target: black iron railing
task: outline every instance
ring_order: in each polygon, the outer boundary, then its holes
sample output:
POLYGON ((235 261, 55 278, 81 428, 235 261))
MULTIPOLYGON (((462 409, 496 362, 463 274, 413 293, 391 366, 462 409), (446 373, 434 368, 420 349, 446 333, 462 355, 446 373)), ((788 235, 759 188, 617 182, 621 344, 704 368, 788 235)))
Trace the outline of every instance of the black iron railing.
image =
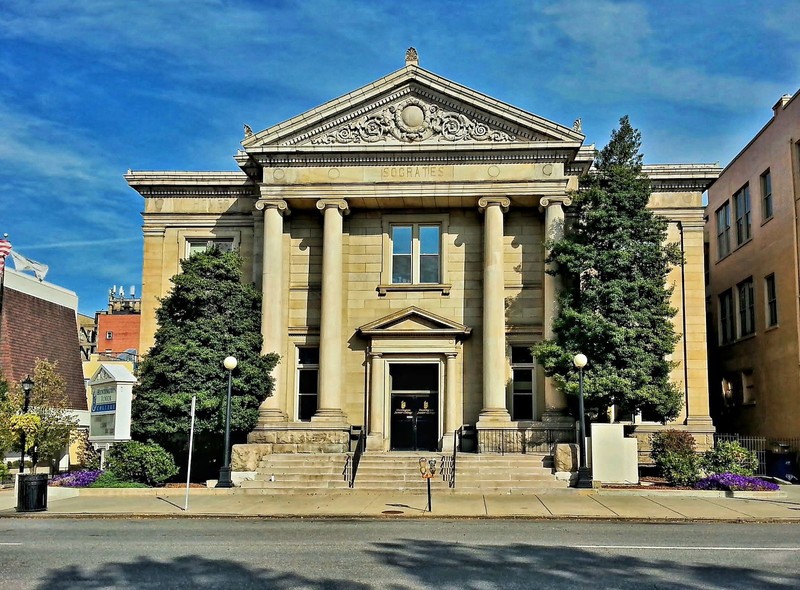
POLYGON ((771 439, 765 437, 751 436, 745 436, 737 434, 718 434, 714 434, 714 442, 715 446, 720 442, 736 442, 746 449, 755 453, 758 459, 759 463, 756 475, 767 475, 768 469, 767 464, 769 453, 775 453, 788 454, 796 458, 800 452, 800 438, 793 438, 771 439))
POLYGON ((345 463, 344 478, 348 483, 348 488, 353 488, 357 474, 358 466, 365 450, 366 442, 366 435, 364 431, 360 429, 354 450, 352 455, 348 455, 345 463))
POLYGON ((443 481, 447 482, 449 488, 455 488, 456 482, 456 466, 457 454, 462 434, 462 428, 458 428, 454 433, 453 450, 452 455, 443 455, 441 458, 441 466, 440 471, 443 481))
POLYGON ((554 443, 575 443, 575 432, 571 429, 532 428, 528 429, 481 429, 477 430, 477 453, 515 454, 538 453, 552 453, 554 443))

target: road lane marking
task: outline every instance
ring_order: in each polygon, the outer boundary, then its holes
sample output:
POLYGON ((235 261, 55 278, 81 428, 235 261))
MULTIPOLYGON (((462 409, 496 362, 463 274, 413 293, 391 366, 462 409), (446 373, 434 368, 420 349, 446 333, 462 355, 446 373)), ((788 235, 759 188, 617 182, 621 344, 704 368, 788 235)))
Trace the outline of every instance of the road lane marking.
POLYGON ((708 551, 800 551, 800 547, 747 547, 699 546, 650 546, 628 545, 575 545, 574 548, 587 549, 635 549, 658 550, 685 550, 708 551))
POLYGON ((22 545, 22 543, 16 542, 0 542, 0 546, 18 546, 22 545))

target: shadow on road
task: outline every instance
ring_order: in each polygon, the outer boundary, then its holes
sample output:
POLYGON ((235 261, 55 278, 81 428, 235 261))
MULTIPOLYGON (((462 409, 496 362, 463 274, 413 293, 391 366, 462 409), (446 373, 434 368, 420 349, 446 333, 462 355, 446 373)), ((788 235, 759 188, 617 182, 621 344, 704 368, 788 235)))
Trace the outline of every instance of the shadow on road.
MULTIPOLYGON (((393 543, 378 543, 370 552, 380 562, 394 568, 417 581, 408 587, 482 589, 486 588, 591 589, 701 589, 718 588, 751 590, 756 588, 797 589, 799 585, 797 567, 792 567, 792 572, 766 572, 727 564, 714 565, 711 560, 719 560, 719 553, 711 552, 696 554, 691 562, 643 558, 620 554, 620 550, 589 550, 567 547, 545 547, 526 544, 492 545, 474 545, 478 539, 470 539, 471 546, 454 543, 431 542, 419 539, 408 539, 393 543)), ((784 554, 789 563, 795 563, 796 553, 784 554)), ((393 586, 399 589, 407 586, 393 586)))
POLYGON ((256 566, 249 566, 223 559, 216 560, 195 556, 183 556, 172 560, 158 561, 143 557, 136 558, 129 562, 110 562, 103 564, 102 569, 93 570, 76 566, 53 570, 37 586, 42 589, 86 590, 97 589, 129 589, 133 590, 179 588, 228 588, 239 590, 254 588, 265 589, 293 589, 297 588, 320 589, 349 588, 356 590, 367 590, 369 586, 348 581, 329 578, 312 578, 296 573, 283 573, 256 566))

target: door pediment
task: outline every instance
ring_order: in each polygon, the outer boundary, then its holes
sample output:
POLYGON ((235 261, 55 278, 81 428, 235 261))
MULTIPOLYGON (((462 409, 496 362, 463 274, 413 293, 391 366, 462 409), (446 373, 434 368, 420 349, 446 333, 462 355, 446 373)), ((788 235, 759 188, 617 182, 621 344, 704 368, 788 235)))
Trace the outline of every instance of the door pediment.
POLYGON ((383 317, 358 328, 357 332, 362 336, 368 338, 401 338, 405 337, 422 338, 453 338, 463 340, 471 334, 471 328, 417 307, 412 306, 383 317))

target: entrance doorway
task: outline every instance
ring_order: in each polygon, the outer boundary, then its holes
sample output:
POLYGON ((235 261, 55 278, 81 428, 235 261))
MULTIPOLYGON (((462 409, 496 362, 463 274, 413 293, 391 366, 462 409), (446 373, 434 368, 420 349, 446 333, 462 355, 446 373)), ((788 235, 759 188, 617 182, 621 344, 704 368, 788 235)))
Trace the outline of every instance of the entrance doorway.
POLYGON ((391 450, 402 451, 437 451, 438 444, 439 365, 434 363, 390 363, 389 368, 391 395, 391 450))

